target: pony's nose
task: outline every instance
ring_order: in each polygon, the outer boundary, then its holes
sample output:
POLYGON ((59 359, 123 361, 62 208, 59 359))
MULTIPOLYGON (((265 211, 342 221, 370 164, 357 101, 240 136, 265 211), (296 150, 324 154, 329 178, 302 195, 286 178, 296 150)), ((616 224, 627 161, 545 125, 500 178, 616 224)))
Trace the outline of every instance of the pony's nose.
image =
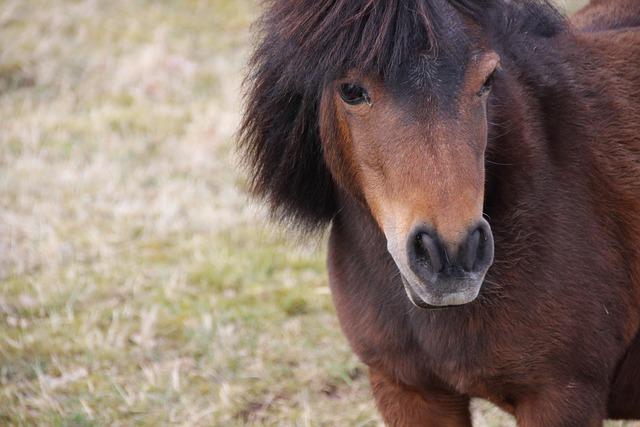
POLYGON ((408 251, 408 258, 411 270, 423 281, 432 282, 439 278, 463 278, 471 273, 484 273, 492 263, 494 247, 492 234, 489 225, 484 219, 470 231, 463 240, 454 256, 448 252, 437 232, 421 226, 414 229, 409 238, 408 251))
POLYGON ((473 230, 469 234, 464 242, 461 246, 458 255, 459 262, 465 272, 484 272, 489 267, 493 260, 494 244, 491 230, 487 221, 482 220, 478 226, 473 230))

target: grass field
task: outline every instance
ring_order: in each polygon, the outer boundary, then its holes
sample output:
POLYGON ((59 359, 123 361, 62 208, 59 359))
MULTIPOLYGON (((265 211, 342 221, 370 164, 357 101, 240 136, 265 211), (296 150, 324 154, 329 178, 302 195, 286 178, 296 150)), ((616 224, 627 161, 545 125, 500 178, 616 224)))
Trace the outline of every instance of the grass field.
MULTIPOLYGON (((323 241, 305 245, 268 223, 264 209, 248 200, 232 146, 240 112, 239 86, 250 42, 249 25, 259 12, 256 2, 247 0, 0 0, 0 425, 88 426, 93 425, 316 425, 371 426, 381 424, 369 394, 365 368, 353 357, 338 327, 327 286, 323 241)), ((513 421, 484 403, 476 403, 476 426, 511 426, 513 421)))

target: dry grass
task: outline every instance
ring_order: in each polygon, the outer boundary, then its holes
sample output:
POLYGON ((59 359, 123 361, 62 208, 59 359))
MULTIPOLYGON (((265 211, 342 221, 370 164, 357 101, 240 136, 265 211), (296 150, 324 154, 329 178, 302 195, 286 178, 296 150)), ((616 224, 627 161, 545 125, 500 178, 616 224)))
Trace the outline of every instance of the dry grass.
MULTIPOLYGON (((263 210, 247 201, 231 146, 239 115, 239 83, 249 43, 248 26, 258 12, 252 0, 3 0, 0 4, 0 276, 0 425, 379 425, 370 397, 364 369, 351 353, 340 332, 327 289, 322 244, 305 246, 268 227, 263 210)), ((511 425, 504 416, 487 406, 476 411, 477 426, 511 425)))
POLYGON ((330 305, 321 251, 286 242, 283 236, 265 226, 264 214, 246 201, 230 145, 239 115, 239 82, 248 44, 248 25, 256 13, 251 1, 89 1, 5 0, 0 7, 0 162, 1 213, 0 218, 0 424, 97 425, 178 423, 187 425, 292 424, 312 419, 326 423, 368 423, 374 416, 362 370, 342 338, 330 305))

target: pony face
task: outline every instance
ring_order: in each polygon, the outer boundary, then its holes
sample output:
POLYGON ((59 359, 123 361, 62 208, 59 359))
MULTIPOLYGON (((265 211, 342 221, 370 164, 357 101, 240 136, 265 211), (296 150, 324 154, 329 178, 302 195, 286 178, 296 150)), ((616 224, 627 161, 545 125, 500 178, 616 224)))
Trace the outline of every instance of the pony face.
POLYGON ((381 79, 353 72, 327 85, 323 93, 320 111, 320 131, 325 161, 336 183, 367 205, 377 223, 386 236, 388 249, 402 274, 408 295, 414 304, 424 307, 464 304, 476 299, 484 277, 493 259, 493 240, 489 225, 482 215, 484 196, 484 154, 487 141, 487 103, 494 77, 499 65, 499 57, 494 51, 472 54, 459 79, 450 76, 432 76, 430 80, 447 88, 435 88, 433 83, 427 88, 414 84, 409 87, 387 86, 381 79))
POLYGON ((422 307, 461 304, 474 300, 493 257, 493 243, 488 223, 482 219, 484 191, 484 152, 487 141, 487 100, 490 96, 491 77, 499 63, 498 51, 507 69, 514 59, 513 52, 531 51, 539 45, 512 35, 527 34, 526 39, 548 38, 564 29, 562 16, 550 12, 545 0, 527 3, 499 0, 488 0, 481 5, 473 0, 271 0, 258 24, 261 36, 249 65, 245 112, 239 140, 249 172, 252 192, 265 198, 276 217, 305 230, 319 230, 339 214, 345 196, 359 200, 372 214, 386 238, 411 300, 422 307))

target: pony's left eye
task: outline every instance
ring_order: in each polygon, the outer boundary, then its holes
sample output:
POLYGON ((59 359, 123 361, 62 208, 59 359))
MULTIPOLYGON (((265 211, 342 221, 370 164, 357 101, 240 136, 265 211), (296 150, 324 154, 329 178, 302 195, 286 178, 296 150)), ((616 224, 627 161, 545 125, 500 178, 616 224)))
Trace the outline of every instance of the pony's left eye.
POLYGON ((483 84, 481 88, 477 93, 477 95, 481 97, 490 92, 494 82, 495 78, 496 70, 494 70, 487 78, 483 84))
POLYGON ((349 83, 342 83, 339 89, 340 95, 343 101, 348 104, 352 105, 356 105, 364 103, 371 105, 370 99, 367 91, 362 87, 355 84, 349 83))

